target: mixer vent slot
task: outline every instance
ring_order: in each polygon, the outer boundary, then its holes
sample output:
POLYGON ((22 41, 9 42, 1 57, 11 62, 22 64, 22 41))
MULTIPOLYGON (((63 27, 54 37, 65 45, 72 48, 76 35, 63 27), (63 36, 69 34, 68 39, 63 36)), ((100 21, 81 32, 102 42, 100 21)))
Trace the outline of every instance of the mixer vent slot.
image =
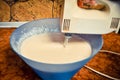
POLYGON ((64 19, 63 28, 64 29, 62 30, 69 31, 70 25, 70 19, 64 19))
POLYGON ((116 28, 120 27, 120 18, 112 18, 111 24, 110 28, 113 29, 118 29, 116 28))

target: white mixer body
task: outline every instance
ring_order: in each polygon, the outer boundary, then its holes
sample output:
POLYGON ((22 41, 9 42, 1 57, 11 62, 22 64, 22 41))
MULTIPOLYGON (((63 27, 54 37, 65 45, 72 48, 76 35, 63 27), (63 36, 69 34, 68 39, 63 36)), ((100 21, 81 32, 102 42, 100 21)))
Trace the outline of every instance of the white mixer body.
POLYGON ((102 0, 98 0, 105 5, 105 9, 104 10, 86 9, 80 8, 77 4, 77 0, 65 0, 63 9, 62 13, 61 22, 61 32, 66 33, 73 33, 90 34, 104 34, 109 33, 115 31, 117 33, 119 32, 120 26, 120 1, 118 0, 118 1, 102 0))

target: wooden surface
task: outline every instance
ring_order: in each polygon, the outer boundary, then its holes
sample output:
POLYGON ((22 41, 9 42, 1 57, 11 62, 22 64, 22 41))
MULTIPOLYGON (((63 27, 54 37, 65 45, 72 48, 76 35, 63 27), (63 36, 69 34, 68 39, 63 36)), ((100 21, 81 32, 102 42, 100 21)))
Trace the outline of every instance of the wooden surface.
MULTIPOLYGON (((12 32, 16 29, 14 28, 0 28, 0 80, 41 80, 40 77, 38 77, 28 65, 24 63, 20 57, 16 55, 16 53, 11 49, 9 40, 12 32)), ((11 10, 10 15, 10 20, 8 17, 8 19, 1 17, 0 17, 0 21, 5 21, 3 20, 12 21, 22 21, 39 19, 44 18, 50 17, 54 18, 59 17, 61 6, 63 3, 63 1, 61 0, 56 0, 53 2, 54 0, 30 0, 26 1, 24 0, 24 3, 22 0, 17 2, 14 2, 11 0, 12 3, 6 1, 11 10), (43 14, 44 12, 45 11, 50 14, 43 14), (38 8, 39 8, 39 10, 35 10, 38 8), (27 12, 22 12, 22 11, 26 11, 27 12), (41 13, 41 14, 38 13, 42 12, 41 13), (25 13, 24 14, 24 15, 21 14, 25 13), (41 4, 43 5, 38 5, 41 4), (41 2, 38 2, 39 1, 41 2)), ((115 77, 120 79, 120 56, 113 54, 102 52, 100 52, 92 58, 86 65, 94 69, 106 74, 110 76, 115 77)), ((108 50, 120 53, 120 35, 114 33, 110 33, 108 34, 102 35, 104 41, 102 49, 108 50)), ((73 77, 72 80, 111 80, 109 79, 104 77, 84 67, 76 73, 73 77)), ((2 11, 1 9, 3 9, 3 5, 2 7, 0 4, 0 11, 2 11)), ((0 16, 2 14, 2 12, 0 12, 0 16)), ((9 17, 9 14, 8 15, 9 17)))
MULTIPOLYGON (((15 29, 11 28, 7 29, 2 29, 4 28, 0 29, 0 80, 40 80, 40 78, 33 72, 31 68, 22 61, 20 57, 16 55, 16 53, 12 51, 9 41, 11 34, 15 29)), ((119 78, 120 78, 120 56, 114 54, 106 53, 99 53, 87 63, 87 67, 88 66, 94 69, 107 74, 114 77, 119 78)), ((109 50, 113 51, 118 52, 120 53, 120 35, 115 34, 113 33, 109 33, 111 34, 103 35, 104 42, 102 50, 103 49, 109 50)), ((72 80, 109 80, 109 79, 99 75, 95 73, 84 67, 79 71, 78 71, 74 77, 73 76, 72 80)))

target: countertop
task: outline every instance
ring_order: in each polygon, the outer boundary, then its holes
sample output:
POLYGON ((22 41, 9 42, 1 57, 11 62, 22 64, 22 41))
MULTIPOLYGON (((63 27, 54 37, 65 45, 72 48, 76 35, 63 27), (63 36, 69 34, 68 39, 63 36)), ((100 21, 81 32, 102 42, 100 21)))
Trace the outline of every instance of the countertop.
MULTIPOLYGON (((40 80, 40 79, 27 64, 26 65, 24 61, 22 61, 22 59, 11 49, 9 40, 12 32, 16 29, 14 28, 4 28, 0 29, 0 80, 40 80)), ((106 74, 110 76, 115 77, 120 79, 120 56, 115 54, 113 54, 106 52, 98 52, 86 65, 94 69, 106 74)), ((108 33, 110 34, 103 35, 104 44, 103 45, 102 50, 108 50, 120 53, 120 35, 113 33, 108 33)), ((78 71, 73 77, 72 80, 109 80, 109 79, 98 74, 84 67, 78 71)))

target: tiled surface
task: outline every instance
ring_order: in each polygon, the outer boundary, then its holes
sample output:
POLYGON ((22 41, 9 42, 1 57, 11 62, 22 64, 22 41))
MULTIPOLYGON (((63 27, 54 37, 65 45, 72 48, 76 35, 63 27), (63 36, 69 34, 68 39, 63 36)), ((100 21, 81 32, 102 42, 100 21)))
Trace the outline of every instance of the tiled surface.
POLYGON ((62 6, 64 1, 62 0, 0 0, 0 21, 11 21, 9 22, 14 21, 27 21, 39 19, 44 18, 58 18, 60 16, 61 4, 62 6), (18 2, 15 2, 16 1, 18 2), (6 17, 3 17, 4 16, 6 17))

